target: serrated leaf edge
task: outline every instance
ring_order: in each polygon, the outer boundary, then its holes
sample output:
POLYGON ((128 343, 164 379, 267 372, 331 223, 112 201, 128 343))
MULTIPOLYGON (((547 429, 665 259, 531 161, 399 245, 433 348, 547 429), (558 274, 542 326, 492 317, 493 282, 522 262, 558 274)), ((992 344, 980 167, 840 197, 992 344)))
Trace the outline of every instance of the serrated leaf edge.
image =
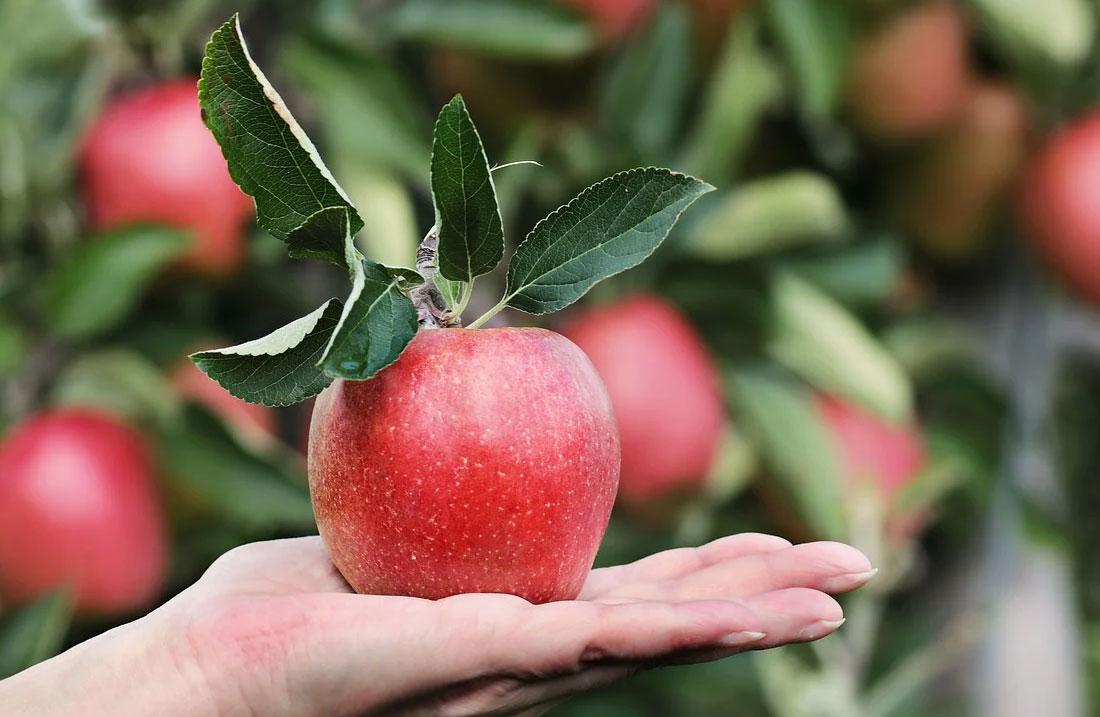
MULTIPOLYGON (((352 308, 365 287, 366 273, 362 264, 368 260, 360 258, 359 269, 354 273, 352 290, 344 304, 341 316, 317 365, 327 374, 336 378, 341 378, 324 369, 324 365, 327 361, 332 350, 337 337, 343 328, 352 308)), ((392 290, 399 287, 399 280, 387 272, 390 277, 390 281, 386 287, 367 308, 363 315, 363 319, 354 327, 349 328, 349 333, 354 333, 367 318, 376 305, 392 290)), ((404 348, 393 360, 379 367, 372 375, 374 375, 397 360, 404 351, 404 348)), ((384 271, 386 267, 379 265, 384 271)))
POLYGON ((230 347, 201 351, 191 355, 192 360, 205 354, 213 354, 255 356, 277 356, 298 345, 312 332, 331 304, 340 300, 332 297, 311 313, 297 319, 277 329, 262 337, 230 347), (280 351, 273 351, 253 350, 270 337, 281 332, 286 332, 287 336, 297 336, 296 340, 286 346, 280 351), (297 333, 291 333, 292 326, 297 333))
MULTIPOLYGON (((432 150, 429 157, 429 167, 435 154, 435 143, 434 139, 443 116, 443 112, 457 101, 459 109, 469 123, 477 140, 478 148, 487 170, 488 182, 493 196, 497 219, 501 231, 500 252, 494 264, 494 269, 503 259, 505 240, 503 226, 503 218, 500 211, 499 200, 493 178, 494 169, 489 163, 482 139, 462 96, 460 92, 444 105, 433 126, 433 133, 432 150)), ((437 265, 440 275, 450 281, 470 283, 477 277, 485 274, 474 274, 470 258, 476 253, 467 242, 466 247, 466 277, 453 279, 443 274, 440 261, 437 256, 437 265)), ((433 208, 435 212, 435 227, 442 227, 442 218, 433 192, 433 208)), ((485 238, 477 248, 484 246, 485 238)))
MULTIPOLYGON (((634 168, 614 174, 588 186, 565 204, 552 211, 534 225, 513 253, 511 261, 532 238, 541 225, 552 220, 556 216, 570 209, 587 194, 602 185, 632 174, 641 174, 651 172, 659 172, 672 176, 680 176, 697 183, 701 190, 692 201, 716 189, 713 185, 690 175, 665 168, 651 167, 634 168)), ((531 315, 540 315, 553 312, 554 310, 536 313, 527 311, 510 304, 511 299, 521 293, 523 289, 513 290, 507 283, 511 280, 510 264, 506 285, 506 293, 500 304, 531 315)), ((602 280, 608 279, 634 267, 637 263, 606 275, 602 280)), ((690 201, 676 216, 674 223, 678 222, 684 211, 691 205, 690 201)), ((581 256, 599 247, 594 247, 585 251, 581 256)), ((533 281, 524 286, 533 286, 533 281)))
MULTIPOLYGON (((315 146, 290 112, 285 102, 253 59, 250 53, 241 28, 239 13, 235 13, 229 21, 219 27, 205 46, 202 67, 204 73, 212 62, 210 55, 210 48, 220 37, 224 42, 225 34, 231 24, 233 39, 239 44, 251 71, 260 84, 265 96, 274 110, 286 124, 295 138, 325 179, 330 183, 352 211, 359 213, 345 191, 336 180, 322 160, 315 146)), ((208 91, 200 77, 198 85, 200 103, 209 97, 208 91)), ((223 146, 220 151, 230 167, 229 158, 226 150, 223 146)), ((292 231, 298 230, 308 222, 308 218, 292 231)), ((319 211, 330 208, 320 205, 319 211)), ((234 175, 234 183, 241 184, 234 175)))

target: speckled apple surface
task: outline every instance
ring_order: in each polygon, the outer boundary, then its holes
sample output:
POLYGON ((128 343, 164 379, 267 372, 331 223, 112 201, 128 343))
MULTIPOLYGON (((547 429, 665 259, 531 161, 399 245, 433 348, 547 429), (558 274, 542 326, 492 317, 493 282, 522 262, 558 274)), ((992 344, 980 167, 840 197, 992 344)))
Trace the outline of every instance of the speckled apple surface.
POLYGON ((620 456, 616 424, 606 390, 588 358, 568 338, 537 328, 421 330, 400 359, 368 381, 336 381, 317 398, 311 425, 309 451, 310 488, 318 526, 334 563, 356 592, 438 598, 465 592, 507 592, 538 603, 577 597, 605 532, 617 488, 620 456))

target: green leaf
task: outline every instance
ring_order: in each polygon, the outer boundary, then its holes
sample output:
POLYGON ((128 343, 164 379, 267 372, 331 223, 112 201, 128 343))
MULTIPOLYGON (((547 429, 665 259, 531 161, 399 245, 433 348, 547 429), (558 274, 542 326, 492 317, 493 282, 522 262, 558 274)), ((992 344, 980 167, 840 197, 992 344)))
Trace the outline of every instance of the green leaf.
POLYGON ((463 282, 452 281, 438 274, 434 278, 434 283, 445 301, 448 310, 454 310, 460 302, 462 294, 465 289, 466 284, 463 282))
POLYGON ((655 20, 625 50, 616 60, 600 93, 599 111, 601 127, 608 135, 620 140, 644 157, 655 157, 667 151, 679 131, 691 94, 694 78, 694 48, 688 9, 682 4, 663 6, 655 20))
POLYGON ((468 282, 496 267, 503 256, 504 240, 501 217, 488 161, 479 136, 461 96, 456 96, 441 109, 435 128, 431 164, 431 183, 439 238, 438 257, 439 272, 448 280, 468 282))
POLYGON ((848 4, 831 0, 768 0, 765 6, 770 23, 790 63, 797 82, 799 103, 805 115, 818 118, 831 116, 843 89, 853 42, 852 18, 848 4))
POLYGON ((842 472, 838 457, 815 409, 808 391, 762 371, 744 370, 728 374, 727 383, 729 394, 739 420, 760 450, 772 476, 797 512, 820 537, 844 541, 847 537, 845 515, 841 500, 842 472))
POLYGON ((812 172, 794 171, 784 174, 771 176, 745 185, 728 195, 702 223, 689 249, 695 256, 717 261, 728 261, 808 243, 836 243, 848 238, 850 223, 840 194, 828 178, 812 172))
POLYGON ((2 314, 0 314, 0 378, 15 375, 21 368, 28 352, 28 340, 22 327, 2 314))
POLYGON ((905 268, 906 261, 905 250, 895 237, 881 237, 836 249, 830 248, 786 259, 781 263, 840 301, 850 305, 873 306, 886 302, 897 289, 905 268))
POLYGON ((85 337, 113 328, 134 308, 149 285, 166 265, 189 247, 189 236, 181 230, 155 226, 125 228, 82 244, 49 280, 46 297, 46 312, 53 329, 64 336, 85 337))
POLYGON ((732 24, 725 49, 704 92, 696 124, 687 137, 684 161, 685 168, 696 175, 716 178, 734 175, 748 147, 767 110, 782 96, 782 82, 774 62, 761 46, 758 20, 752 11, 746 11, 732 24))
POLYGON ((163 373, 141 355, 130 350, 118 348, 107 348, 91 353, 86 353, 71 363, 53 380, 49 400, 52 405, 75 406, 91 406, 107 410, 137 424, 169 421, 178 414, 179 406, 175 393, 168 384, 163 373))
POLYGON ((64 0, 4 0, 0 5, 0 92, 6 89, 7 81, 30 69, 41 68, 71 57, 98 36, 105 33, 109 26, 91 3, 71 2, 64 0))
MULTIPOLYGON (((239 19, 236 15, 212 35, 203 60, 199 96, 204 120, 220 145, 228 163, 231 176, 256 202, 258 223, 277 238, 285 240, 321 210, 339 207, 347 210, 353 236, 364 225, 350 201, 321 160, 313 144, 292 116, 282 99, 250 56, 241 33, 239 19)), ((310 245, 321 244, 326 247, 343 243, 342 232, 324 243, 316 236, 311 237, 310 245)), ((331 223, 314 225, 314 230, 332 229, 331 223)))
POLYGON ((317 365, 342 313, 343 305, 338 299, 331 299, 313 312, 282 327, 264 337, 236 346, 196 353, 191 357, 198 367, 236 397, 255 403, 271 406, 289 405, 318 394, 331 383, 331 379, 317 365))
POLYGON ((424 277, 416 270, 403 267, 393 267, 379 264, 382 270, 391 278, 398 282, 398 288, 402 291, 406 291, 426 283, 424 277))
POLYGON ((289 255, 294 258, 313 258, 336 264, 342 267, 346 267, 346 259, 344 247, 348 212, 347 207, 337 206, 321 209, 306 219, 302 225, 288 234, 285 239, 289 255))
POLYGON ((542 314, 558 310, 576 301, 597 282, 634 266, 649 256, 665 238, 683 211, 699 197, 714 189, 698 179, 665 169, 647 168, 622 172, 595 184, 539 222, 517 249, 508 269, 506 295, 502 303, 527 313, 542 314))
POLYGON ((314 520, 304 473, 282 454, 261 455, 243 446, 220 420, 202 406, 192 404, 187 406, 179 422, 165 430, 160 437, 159 448, 164 477, 174 488, 198 503, 206 510, 219 514, 235 524, 250 528, 282 528, 295 531, 314 532, 314 520))
POLYGON ((545 0, 407 0, 397 4, 385 19, 384 28, 396 38, 508 57, 536 59, 566 59, 581 56, 595 46, 596 36, 585 20, 578 15, 545 0))
MULTIPOLYGON (((332 147, 339 147, 341 156, 352 160, 334 163, 351 197, 360 200, 342 168, 344 164, 366 164, 376 171, 395 172, 422 187, 425 180, 424 170, 429 161, 428 127, 419 100, 409 89, 415 85, 397 71, 393 64, 361 47, 314 38, 297 42, 288 50, 286 62, 295 79, 309 89, 318 106, 318 121, 332 147)), ((374 216, 366 205, 359 204, 374 225, 374 216)))
POLYGON ((772 279, 773 327, 767 350, 773 357, 820 389, 848 397, 889 420, 900 421, 912 415, 912 385, 898 363, 872 335, 842 306, 808 282, 788 272, 778 271, 772 279))
POLYGON ((983 24, 1006 54, 1025 61, 1037 58, 1045 62, 1066 66, 1074 66, 1086 59, 1092 46, 1096 25, 1096 5, 1086 0, 1045 0, 1041 3, 1030 0, 970 0, 978 9, 983 24))
POLYGON ((321 367, 329 376, 354 380, 367 380, 397 359, 414 337, 418 328, 417 312, 412 302, 400 289, 401 280, 381 265, 360 257, 353 275, 353 288, 345 304, 342 315, 320 362, 321 367))
POLYGON ((68 591, 63 589, 47 595, 6 616, 0 624, 0 681, 55 655, 59 652, 72 618, 72 603, 68 591))

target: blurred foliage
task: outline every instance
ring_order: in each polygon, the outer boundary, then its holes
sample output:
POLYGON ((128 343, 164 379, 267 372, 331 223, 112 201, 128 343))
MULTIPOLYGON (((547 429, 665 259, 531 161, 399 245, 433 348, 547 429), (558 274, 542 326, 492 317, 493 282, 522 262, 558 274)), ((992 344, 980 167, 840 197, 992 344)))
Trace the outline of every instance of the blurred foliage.
MULTIPOLYGON (((172 574, 163 599, 195 580, 218 554, 244 541, 314 532, 303 459, 308 406, 271 409, 278 435, 258 442, 216 408, 182 395, 171 373, 189 351, 257 337, 313 310, 347 280, 336 267, 288 260, 278 241, 251 226, 248 262, 227 282, 168 269, 181 248, 178 229, 139 225, 94 236, 79 191, 77 153, 83 130, 110 98, 165 77, 195 76, 210 32, 239 9, 255 56, 318 145, 367 223, 360 240, 364 254, 382 263, 408 263, 433 218, 427 180, 432 118, 443 101, 462 92, 493 164, 532 160, 494 173, 509 251, 521 240, 517 233, 600 177, 633 165, 663 165, 704 178, 720 190, 700 200, 652 261, 595 289, 591 303, 639 290, 656 291, 685 312, 710 348, 727 392, 732 429, 707 491, 645 517, 615 513, 597 563, 627 561, 667 547, 750 530, 853 541, 884 570, 874 587, 845 601, 850 625, 819 645, 657 672, 555 708, 558 715, 903 715, 968 713, 973 690, 960 679, 946 679, 978 637, 972 622, 947 620, 961 600, 942 581, 963 555, 976 555, 1006 465, 1016 377, 1000 369, 994 311, 1015 291, 1003 255, 1016 253, 1005 178, 974 232, 945 262, 899 227, 885 189, 935 145, 935 133, 891 145, 863 135, 851 120, 850 65, 861 40, 915 3, 896 0, 658 0, 641 25, 618 37, 552 0, 325 0, 318 2, 0 0, 0 431, 47 406, 94 405, 140 426, 156 449, 174 545, 172 574), (931 458, 905 499, 930 515, 927 531, 894 545, 881 534, 882 506, 852 496, 812 398, 821 392, 839 395, 892 422, 916 420, 931 458)), ((1035 112, 1037 136, 1100 101, 1096 5, 1088 0, 968 0, 970 78, 999 80, 1035 112)), ((1093 356, 1067 364, 1051 424, 1067 501, 1053 523, 1073 545, 1094 709, 1100 702, 1100 579, 1096 527, 1100 372, 1093 356)), ((0 677, 113 624, 70 619, 67 597, 60 593, 0 614, 0 677)), ((473 310, 492 303, 475 291, 473 310)))

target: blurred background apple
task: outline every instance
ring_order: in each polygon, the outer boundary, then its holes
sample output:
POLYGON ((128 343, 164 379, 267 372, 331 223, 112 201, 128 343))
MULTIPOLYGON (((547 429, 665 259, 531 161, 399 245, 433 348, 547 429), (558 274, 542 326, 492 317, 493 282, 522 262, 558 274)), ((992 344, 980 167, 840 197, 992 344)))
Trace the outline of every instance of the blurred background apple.
MULTIPOLYGON (((848 625, 824 642, 642 676, 553 708, 551 715, 818 716, 1093 714, 1100 709, 1099 443, 1100 407, 1100 81, 1097 6, 1088 0, 332 0, 316 3, 185 0, 99 2, 0 2, 0 677, 154 606, 192 582, 224 551, 243 542, 315 532, 304 463, 311 404, 265 408, 236 400, 183 358, 213 337, 232 345, 264 334, 346 290, 346 274, 320 262, 290 260, 283 244, 252 225, 253 202, 236 188, 198 110, 195 81, 210 32, 239 10, 254 58, 278 89, 366 220, 357 242, 365 255, 388 264, 408 263, 434 219, 428 176, 433 118, 441 103, 461 91, 483 137, 494 174, 510 252, 535 222, 593 181, 631 166, 664 165, 714 184, 650 261, 601 285, 559 321, 505 312, 496 321, 560 329, 587 352, 610 390, 623 442, 621 491, 597 563, 606 564, 746 530, 853 542, 871 554, 881 573, 869 589, 844 599, 848 625)), ((469 315, 491 306, 503 277, 479 278, 469 315)))

